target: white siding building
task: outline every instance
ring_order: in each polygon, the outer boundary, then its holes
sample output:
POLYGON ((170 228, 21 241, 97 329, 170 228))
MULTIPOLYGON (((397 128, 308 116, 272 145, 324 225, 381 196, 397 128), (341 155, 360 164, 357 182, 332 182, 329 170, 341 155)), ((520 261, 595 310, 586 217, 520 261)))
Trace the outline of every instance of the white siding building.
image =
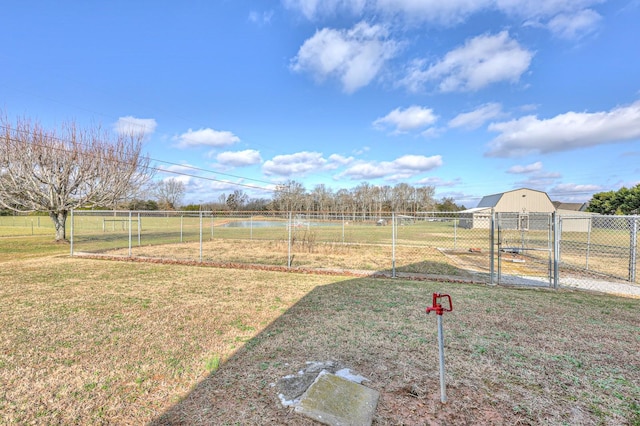
MULTIPOLYGON (((461 212, 460 226, 467 228, 483 228, 487 229, 490 227, 492 211, 499 213, 514 213, 509 219, 513 224, 506 224, 507 228, 520 229, 548 229, 548 217, 544 215, 535 215, 540 213, 581 214, 581 212, 561 210, 557 210, 554 204, 545 192, 525 188, 484 196, 476 208, 469 209, 461 212)), ((571 230, 577 232, 586 232, 586 220, 571 222, 571 230)), ((583 212, 582 215, 589 216, 583 212)))

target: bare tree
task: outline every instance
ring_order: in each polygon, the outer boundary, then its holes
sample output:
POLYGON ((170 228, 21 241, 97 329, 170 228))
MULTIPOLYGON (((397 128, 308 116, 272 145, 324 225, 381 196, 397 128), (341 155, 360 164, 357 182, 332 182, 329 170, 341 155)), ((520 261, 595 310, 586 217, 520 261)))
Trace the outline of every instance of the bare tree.
POLYGON ((166 209, 176 209, 180 204, 184 196, 186 188, 183 182, 175 178, 170 178, 161 181, 156 184, 153 192, 161 208, 166 209))
POLYGON ((241 190, 234 190, 234 192, 227 197, 226 201, 226 205, 232 210, 239 210, 243 208, 247 202, 249 198, 245 192, 241 190))
POLYGON ((333 195, 331 188, 327 188, 325 184, 317 184, 314 188, 311 194, 313 199, 314 207, 315 211, 324 213, 331 207, 333 195))
POLYGON ((432 186, 425 186, 417 188, 417 198, 418 210, 423 211, 433 211, 435 208, 436 202, 434 198, 435 192, 435 188, 432 186))
POLYGON ((298 211, 302 209, 304 205, 304 198, 306 191, 302 184, 293 180, 289 180, 285 183, 277 185, 273 199, 275 208, 280 211, 298 211))
POLYGON ((19 118, 14 125, 4 115, 0 120, 0 206, 19 212, 47 211, 54 224, 57 242, 66 239, 66 219, 70 210, 82 207, 113 206, 131 196, 150 179, 149 159, 141 154, 142 135, 113 136, 99 127, 81 129, 73 122, 64 124, 59 132, 44 129, 39 123, 19 118))

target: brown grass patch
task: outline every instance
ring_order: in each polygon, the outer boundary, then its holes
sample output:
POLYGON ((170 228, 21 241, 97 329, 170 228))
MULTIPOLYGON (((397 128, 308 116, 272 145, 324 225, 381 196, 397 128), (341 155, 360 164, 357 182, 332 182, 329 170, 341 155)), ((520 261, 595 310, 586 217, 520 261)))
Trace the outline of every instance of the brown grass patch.
MULTIPOLYGON (((333 269, 365 271, 392 271, 393 248, 389 245, 325 243, 309 243, 302 240, 294 244, 291 253, 291 266, 302 268, 333 269)), ((217 240, 202 242, 203 262, 209 262, 282 266, 288 266, 289 247, 286 240, 217 240)), ((454 266, 451 261, 436 248, 409 246, 398 246, 395 251, 397 271, 439 275, 467 276, 468 272, 454 266)), ((133 247, 131 251, 132 257, 187 260, 195 260, 200 258, 200 244, 195 242, 133 247)), ((116 249, 104 253, 116 256, 129 256, 129 249, 116 249)))
POLYGON ((3 262, 0 274, 0 424, 141 424, 146 422, 184 424, 307 424, 311 422, 281 407, 272 383, 299 370, 308 361, 336 360, 372 380, 367 385, 382 392, 374 424, 640 424, 640 326, 638 322, 639 300, 560 291, 521 290, 470 285, 327 276, 78 259, 64 256, 3 262), (451 294, 455 310, 444 315, 446 349, 448 405, 439 404, 436 318, 423 312, 435 290, 451 294))
POLYGON ((0 378, 3 384, 0 400, 0 423, 91 423, 108 422, 139 424, 150 420, 173 404, 196 383, 229 358, 239 348, 261 331, 316 285, 336 281, 335 277, 308 276, 304 277, 258 271, 219 270, 172 265, 133 264, 63 258, 47 258, 37 260, 5 263, 0 276, 0 322, 3 326, 0 332, 0 378))

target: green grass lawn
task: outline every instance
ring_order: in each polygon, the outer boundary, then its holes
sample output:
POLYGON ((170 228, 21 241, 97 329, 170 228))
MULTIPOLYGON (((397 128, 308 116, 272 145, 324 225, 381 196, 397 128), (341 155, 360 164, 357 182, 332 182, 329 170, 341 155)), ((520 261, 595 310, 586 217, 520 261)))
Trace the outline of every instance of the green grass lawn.
POLYGON ((53 244, 46 237, 0 239, 0 424, 267 424, 311 424, 307 420, 282 407, 272 383, 303 368, 307 361, 335 360, 370 379, 366 384, 382 393, 374 420, 375 424, 603 424, 640 425, 640 300, 566 291, 520 290, 487 286, 273 272, 266 270, 222 269, 181 265, 96 260, 68 257, 68 246, 53 244), (455 310, 444 315, 448 405, 439 404, 436 316, 424 314, 434 291, 451 294, 455 310))

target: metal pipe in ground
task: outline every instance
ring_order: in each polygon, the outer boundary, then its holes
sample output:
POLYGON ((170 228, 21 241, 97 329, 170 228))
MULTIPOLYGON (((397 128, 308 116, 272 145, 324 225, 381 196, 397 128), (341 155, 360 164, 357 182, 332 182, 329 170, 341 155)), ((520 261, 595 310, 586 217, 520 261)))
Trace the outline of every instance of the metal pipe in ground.
POLYGON ((447 400, 446 394, 445 375, 444 347, 444 340, 442 320, 442 315, 437 315, 438 338, 439 354, 440 378, 440 384, 441 402, 446 404, 447 400))
POLYGON ((446 394, 445 373, 444 350, 444 337, 442 321, 442 316, 444 312, 451 312, 453 308, 450 295, 438 293, 433 293, 432 307, 426 307, 426 313, 428 314, 433 310, 436 314, 437 318, 438 336, 439 357, 440 377, 440 384, 441 402, 446 404, 447 400, 446 394), (441 299, 446 299, 448 307, 443 306, 441 302, 440 304, 441 299))

